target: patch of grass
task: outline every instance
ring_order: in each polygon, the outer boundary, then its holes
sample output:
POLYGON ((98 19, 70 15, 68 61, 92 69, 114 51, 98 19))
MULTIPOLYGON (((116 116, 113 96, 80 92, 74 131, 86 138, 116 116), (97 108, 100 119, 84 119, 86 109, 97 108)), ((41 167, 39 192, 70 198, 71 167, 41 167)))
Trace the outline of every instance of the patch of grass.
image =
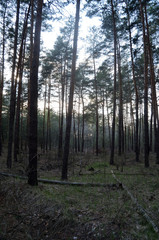
POLYGON ((136 239, 141 239, 154 240, 158 240, 159 238, 159 237, 158 233, 156 233, 151 225, 147 223, 147 221, 143 218, 142 217, 137 225, 137 231, 134 233, 133 234, 134 237, 136 237, 136 239))
POLYGON ((98 172, 100 173, 89 174, 85 174, 77 176, 74 176, 70 178, 70 181, 84 182, 97 183, 103 183, 107 184, 116 183, 112 176, 112 175, 109 174, 109 175, 102 173, 98 172))
POLYGON ((106 162, 102 161, 96 161, 98 162, 94 162, 88 166, 88 171, 91 167, 94 168, 96 170, 100 169, 104 170, 103 169, 109 166, 107 162, 105 161, 106 162))

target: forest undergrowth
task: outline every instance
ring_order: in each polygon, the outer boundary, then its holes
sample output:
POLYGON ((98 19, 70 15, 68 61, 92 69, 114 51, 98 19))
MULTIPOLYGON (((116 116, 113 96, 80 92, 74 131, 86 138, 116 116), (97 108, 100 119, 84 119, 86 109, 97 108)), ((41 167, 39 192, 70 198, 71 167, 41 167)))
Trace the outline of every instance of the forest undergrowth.
MULTIPOLYGON (((70 154, 69 169, 69 181, 74 182, 105 183, 105 187, 100 186, 96 187, 43 184, 41 183, 36 187, 29 186, 26 181, 18 178, 5 177, 0 175, 0 240, 17 240, 21 239, 26 240, 85 240, 98 240, 113 239, 117 240, 124 239, 137 240, 135 239, 150 240, 159 239, 159 234, 155 232, 153 228, 139 211, 125 190, 116 182, 111 173, 111 169, 120 181, 125 185, 154 222, 159 229, 159 166, 155 164, 154 155, 150 156, 150 167, 145 169, 142 160, 138 163, 135 162, 135 158, 133 154, 129 153, 122 159, 116 157, 114 166, 109 166, 109 156, 102 154, 97 157, 92 154, 79 155, 70 154)), ((61 180, 61 165, 57 160, 56 154, 53 151, 43 154, 39 157, 38 174, 40 178, 61 180)), ((26 162, 27 156, 23 155, 18 163, 13 163, 13 167, 9 172, 6 168, 5 157, 0 160, 0 172, 8 172, 20 175, 26 175, 26 162)))

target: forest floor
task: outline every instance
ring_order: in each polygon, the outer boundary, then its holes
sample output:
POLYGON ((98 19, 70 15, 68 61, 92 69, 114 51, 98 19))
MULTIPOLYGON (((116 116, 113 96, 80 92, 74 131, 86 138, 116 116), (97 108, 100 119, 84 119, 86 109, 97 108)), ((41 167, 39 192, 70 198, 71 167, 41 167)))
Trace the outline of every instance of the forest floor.
MULTIPOLYGON (((135 162, 135 156, 130 152, 124 159, 124 161, 116 157, 114 166, 109 166, 109 156, 101 155, 97 157, 92 154, 82 155, 78 154, 77 156, 71 155, 69 169, 69 181, 75 182, 103 183, 107 186, 80 186, 62 185, 44 184, 40 183, 35 188, 28 185, 26 180, 22 180, 18 178, 6 177, 0 175, 0 240, 110 240, 139 240, 159 240, 159 234, 155 232, 152 226, 140 212, 135 203, 133 203, 130 197, 124 189, 118 184, 112 175, 111 170, 115 173, 116 177, 123 183, 146 212, 159 229, 159 166, 155 164, 154 155, 150 156, 150 168, 145 168, 142 160, 138 163, 135 162)), ((38 164, 38 174, 40 178, 60 180, 61 173, 61 169, 60 165, 57 161, 56 156, 53 152, 48 152, 40 157, 38 164)), ((18 163, 14 163, 11 170, 6 169, 6 156, 2 157, 0 161, 0 171, 12 173, 19 175, 25 175, 25 172, 27 155, 23 154, 18 163)))

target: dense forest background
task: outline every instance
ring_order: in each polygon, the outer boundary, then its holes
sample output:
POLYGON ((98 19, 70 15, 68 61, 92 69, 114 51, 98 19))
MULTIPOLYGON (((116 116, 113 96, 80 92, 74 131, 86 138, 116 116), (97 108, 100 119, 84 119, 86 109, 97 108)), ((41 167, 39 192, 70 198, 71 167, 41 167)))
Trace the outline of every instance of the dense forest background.
MULTIPOLYGON (((28 155, 28 182, 32 185, 37 185, 37 164, 39 156, 49 151, 53 151, 61 165, 62 179, 67 179, 67 170, 70 154, 84 154, 91 153, 97 156, 102 153, 109 155, 109 163, 114 165, 114 155, 123 156, 128 152, 135 152, 136 162, 144 160, 145 167, 149 167, 149 153, 153 152, 156 157, 156 164, 159 164, 159 130, 158 107, 159 73, 159 2, 155 0, 144 0, 102 1, 89 0, 84 2, 76 1, 47 1, 7 0, 0 2, 0 127, 0 156, 6 155, 6 166, 11 169, 13 161, 18 162, 23 154, 28 155), (56 33, 53 26, 62 26, 52 48, 46 49, 40 36, 42 32, 51 32, 55 39, 56 33), (79 26, 86 21, 85 15, 93 20, 86 36, 83 36, 79 26)), ((49 33, 49 42, 53 41, 49 33)))

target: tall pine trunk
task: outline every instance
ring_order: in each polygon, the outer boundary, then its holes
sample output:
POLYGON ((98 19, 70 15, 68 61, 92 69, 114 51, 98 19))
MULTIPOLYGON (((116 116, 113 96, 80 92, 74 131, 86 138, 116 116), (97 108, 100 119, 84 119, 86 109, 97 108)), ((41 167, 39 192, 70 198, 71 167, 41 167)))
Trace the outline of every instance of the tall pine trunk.
POLYGON ((18 65, 18 77, 19 75, 18 90, 17 102, 16 115, 15 125, 14 138, 14 160, 17 161, 17 156, 19 153, 19 140, 20 122, 20 109, 21 103, 22 85, 23 69, 24 65, 25 49, 25 43, 27 27, 28 19, 30 11, 30 5, 29 5, 27 14, 26 15, 24 22, 23 30, 22 34, 22 38, 21 43, 19 56, 18 65))
POLYGON ((120 48, 120 47, 119 45, 117 50, 118 54, 118 68, 119 84, 119 132, 118 145, 119 149, 118 153, 120 157, 121 155, 124 151, 124 145, 123 138, 124 134, 123 125, 123 96, 122 83, 121 66, 120 48))
POLYGON ((29 101, 29 148, 29 156, 28 177, 28 183, 31 185, 36 185, 38 184, 37 177, 37 139, 38 141, 37 134, 37 112, 38 104, 37 106, 38 96, 38 72, 39 64, 40 44, 41 23, 42 21, 42 12, 43 0, 38 0, 37 7, 37 12, 35 29, 35 33, 33 51, 32 66, 31 64, 30 77, 29 88, 30 92, 29 101))
POLYGON ((9 117, 9 127, 8 142, 8 146, 7 163, 7 167, 10 168, 11 168, 12 164, 12 152, 13 134, 14 122, 16 98, 16 87, 15 72, 16 67, 17 49, 17 41, 18 37, 19 21, 20 2, 20 1, 21 0, 17 0, 17 10, 16 17, 15 30, 14 47, 12 71, 11 80, 11 95, 10 100, 9 117))
POLYGON ((46 152, 48 149, 51 150, 51 126, 50 115, 50 111, 51 95, 51 81, 49 77, 48 96, 48 106, 47 119, 47 123, 46 138, 46 152))
POLYGON ((78 108, 78 123, 77 127, 78 127, 77 131, 78 137, 78 152, 82 151, 81 150, 81 146, 80 135, 80 95, 79 93, 79 97, 78 108))
POLYGON ((105 144, 105 111, 104 110, 105 106, 104 102, 105 104, 104 94, 104 90, 102 93, 102 99, 103 97, 102 102, 102 147, 104 152, 105 144))
POLYGON ((85 108, 84 103, 84 98, 82 93, 81 92, 82 106, 82 139, 81 148, 81 152, 84 152, 84 139, 85 125, 85 112, 84 109, 85 111, 84 106, 85 108))
POLYGON ((111 151, 110 160, 110 164, 114 164, 114 157, 115 141, 115 127, 116 111, 116 49, 117 39, 116 26, 115 13, 114 9, 113 0, 111 0, 112 17, 113 19, 113 26, 114 42, 114 82, 113 99, 113 115, 112 130, 112 134, 111 151))
POLYGON ((19 79, 18 88, 17 104, 16 113, 15 125, 14 138, 14 161, 17 161, 17 157, 19 153, 19 142, 20 126, 20 114, 21 100, 22 88, 22 84, 23 68, 23 62, 22 65, 20 69, 19 79))
POLYGON ((73 134, 74 140, 73 138, 74 142, 74 150, 76 154, 77 152, 77 140, 76 127, 75 114, 75 110, 73 113, 73 134))
POLYGON ((139 137, 139 132, 138 128, 139 130, 138 124, 139 120, 138 119, 138 101, 139 103, 138 91, 136 81, 135 73, 134 58, 133 54, 132 39, 131 27, 129 26, 131 25, 130 20, 130 16, 128 8, 128 0, 126 0, 127 10, 128 25, 129 37, 130 47, 131 59, 132 73, 134 86, 135 92, 135 99, 136 115, 136 120, 135 137, 135 148, 136 158, 136 162, 140 161, 139 160, 139 149, 138 145, 139 145, 138 141, 139 137))
POLYGON ((46 100, 47 86, 47 81, 45 81, 45 87, 44 98, 44 102, 43 117, 43 129, 42 133, 43 131, 42 138, 42 147, 43 153, 45 153, 46 143, 45 135, 46 136, 45 130, 46 128, 45 129, 46 119, 46 100))
POLYGON ((7 7, 6 5, 4 11, 3 15, 2 32, 3 36, 2 34, 2 60, 0 72, 0 157, 2 153, 2 113, 3 97, 3 93, 4 77, 4 73, 5 57, 5 50, 6 40, 5 36, 6 32, 6 11, 7 7))
POLYGON ((159 164, 159 140, 158 142, 159 128, 158 111, 157 101, 156 90, 156 86, 155 75, 153 59, 152 50, 152 45, 150 40, 149 27, 146 4, 145 5, 144 7, 145 13, 146 26, 147 32, 147 38, 148 52, 149 56, 150 72, 151 85, 152 99, 153 114, 154 118, 154 127, 155 141, 156 159, 156 163, 159 164))
POLYGON ((65 60, 64 67, 64 72, 61 77, 61 88, 62 86, 61 95, 61 114, 60 118, 59 131, 59 135, 58 150, 58 156, 59 160, 61 160, 63 153, 63 131, 64 115, 64 103, 65 87, 65 83, 66 69, 65 71, 66 66, 66 62, 65 60))
POLYGON ((62 175, 62 179, 67 179, 68 165, 68 161, 70 145, 70 139, 71 129, 72 119, 73 101, 74 92, 75 80, 76 62, 77 49, 78 33, 79 25, 78 27, 79 21, 80 4, 80 0, 77 0, 76 7, 76 12, 75 25, 74 34, 73 53, 72 62, 71 79, 70 88, 69 103, 67 116, 66 123, 65 143, 64 150, 63 158, 62 175))
POLYGON ((107 118, 108 124, 108 130, 109 140, 109 144, 111 150, 111 133, 110 120, 109 112, 108 101, 107 92, 106 94, 106 104, 107 116, 108 120, 107 118))
POLYGON ((98 105, 98 87, 97 80, 96 71, 96 67, 94 53, 93 51, 93 61, 94 73, 94 77, 95 93, 95 111, 96 115, 95 113, 96 119, 96 143, 95 141, 96 149, 95 147, 96 151, 96 156, 98 156, 99 150, 99 120, 98 105))
POLYGON ((142 4, 141 0, 139 0, 140 6, 140 10, 142 25, 143 34, 144 52, 144 155, 145 167, 149 167, 149 142, 148 117, 148 43, 146 31, 145 26, 145 20, 143 8, 143 4, 142 4))

